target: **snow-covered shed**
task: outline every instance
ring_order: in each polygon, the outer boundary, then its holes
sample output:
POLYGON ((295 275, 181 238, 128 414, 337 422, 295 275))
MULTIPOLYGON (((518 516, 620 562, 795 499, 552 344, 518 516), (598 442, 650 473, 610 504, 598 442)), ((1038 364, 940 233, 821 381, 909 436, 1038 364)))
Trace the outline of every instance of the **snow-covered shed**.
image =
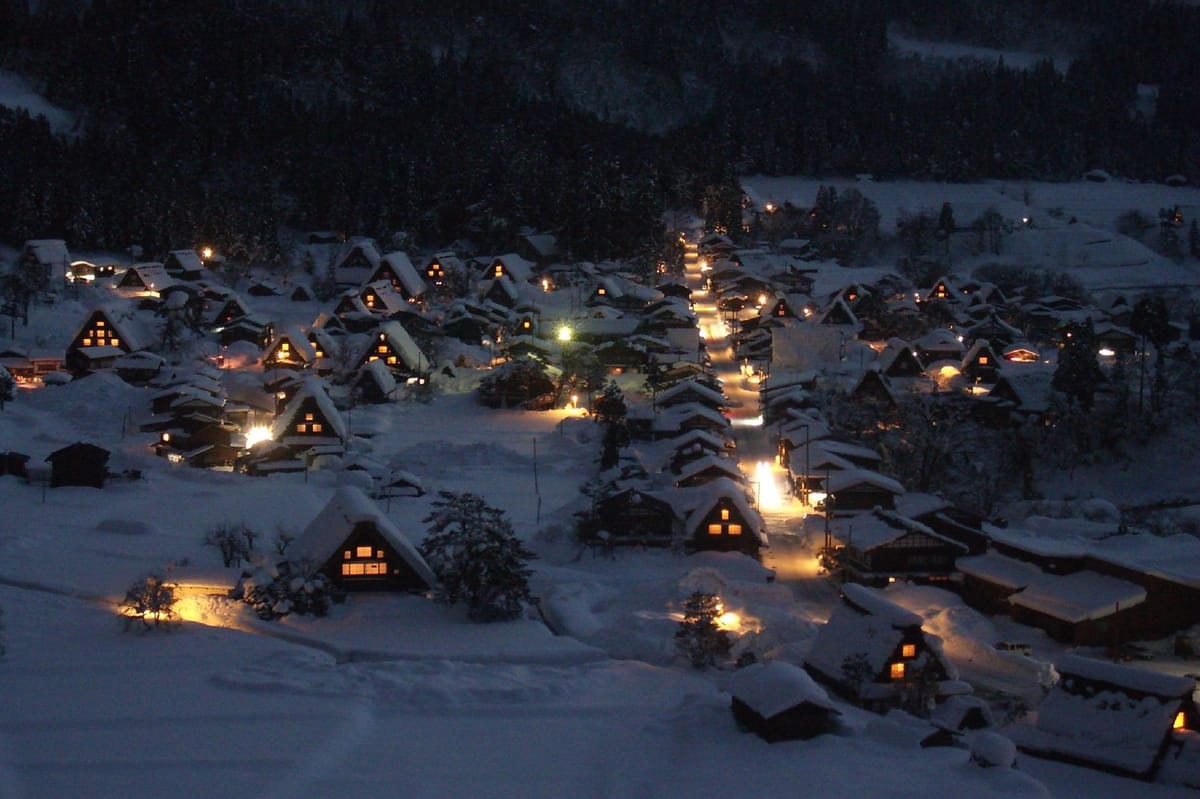
POLYGON ((417 549, 390 519, 359 489, 344 484, 338 488, 329 502, 289 547, 288 556, 294 560, 306 561, 328 577, 332 583, 346 590, 376 590, 427 591, 437 583, 434 574, 417 549))
MULTIPOLYGON (((1009 598, 1013 619, 1040 628, 1057 640, 1078 645, 1108 645, 1122 637, 1120 628, 1130 609, 1146 600, 1148 592, 1140 585, 1084 569, 1065 576, 1045 575, 1009 598)), ((1125 630, 1124 637, 1128 637, 1134 630, 1125 630)))
POLYGON ((1197 685, 1194 678, 1164 674, 1067 654, 1056 663, 1060 678, 1039 706, 1035 723, 1014 725, 1006 730, 1021 750, 1041 756, 1144 779, 1153 779, 1165 761, 1189 754, 1193 759, 1190 772, 1200 778, 1200 765, 1194 759, 1198 752, 1195 742, 1200 721, 1193 695, 1197 685))
POLYGON ((757 734, 769 742, 808 739, 835 729, 840 714, 824 690, 800 667, 784 661, 775 660, 765 663, 755 663, 739 669, 728 680, 726 689, 731 695, 731 710, 739 727, 757 734))
POLYGON ((843 586, 842 601, 815 637, 805 661, 805 667, 812 676, 838 693, 875 711, 903 705, 922 710, 928 700, 935 699, 939 682, 958 678, 954 668, 943 656, 941 639, 922 630, 919 616, 891 602, 874 589, 850 583, 843 586))

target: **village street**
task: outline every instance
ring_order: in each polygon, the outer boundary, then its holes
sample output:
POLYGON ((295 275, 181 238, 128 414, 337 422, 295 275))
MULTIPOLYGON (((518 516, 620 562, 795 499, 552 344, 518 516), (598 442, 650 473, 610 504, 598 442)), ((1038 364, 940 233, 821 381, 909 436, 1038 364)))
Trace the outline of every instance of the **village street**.
POLYGON ((757 387, 742 371, 728 338, 728 329, 715 303, 705 289, 705 261, 700 258, 696 243, 686 242, 685 247, 685 274, 688 286, 693 292, 693 305, 715 376, 722 381, 736 442, 739 466, 753 487, 757 504, 766 524, 769 547, 763 552, 763 564, 774 570, 780 582, 786 583, 802 602, 831 609, 837 603, 838 591, 836 583, 823 575, 816 557, 816 551, 804 530, 804 519, 812 511, 790 492, 783 469, 777 463, 774 445, 762 424, 757 387))

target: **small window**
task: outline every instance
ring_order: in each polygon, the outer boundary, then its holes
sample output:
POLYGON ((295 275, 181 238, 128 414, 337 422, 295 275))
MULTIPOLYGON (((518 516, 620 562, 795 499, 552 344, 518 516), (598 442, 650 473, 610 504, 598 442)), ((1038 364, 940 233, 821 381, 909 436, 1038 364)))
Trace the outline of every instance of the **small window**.
POLYGON ((989 365, 989 358, 985 355, 980 355, 978 361, 979 365, 989 365))
POLYGON ((1185 711, 1180 710, 1176 715, 1173 724, 1173 729, 1178 730, 1182 730, 1186 729, 1186 716, 1185 711))
POLYGON ((727 531, 729 535, 734 536, 742 534, 742 526, 739 524, 731 524, 727 526, 728 530, 727 531))
POLYGON ((92 338, 83 338, 82 341, 82 346, 87 347, 92 346, 92 338))
POLYGON ((494 276, 497 278, 502 277, 504 273, 502 265, 496 265, 494 268, 494 276))
POLYGON ((111 346, 118 347, 120 346, 120 340, 116 338, 111 338, 110 341, 111 346))
POLYGON ((386 359, 386 363, 389 365, 393 365, 397 364, 397 358, 393 355, 389 355, 386 359))
POLYGON ((311 425, 311 432, 316 433, 320 433, 324 430, 322 424, 318 423, 315 423, 311 425))
POLYGON ((916 645, 911 643, 902 644, 901 655, 905 658, 912 658, 916 656, 916 645))
POLYGON ((349 560, 352 556, 352 554, 350 550, 344 550, 343 556, 345 560, 349 560))
POLYGON ((707 529, 709 535, 716 535, 718 536, 722 534, 722 526, 719 524, 710 524, 707 529))
POLYGON ((298 433, 304 433, 308 432, 308 428, 307 424, 303 423, 298 423, 296 429, 298 433))
POLYGON ((890 678, 893 680, 902 680, 905 675, 905 664, 902 662, 895 662, 890 665, 890 678))
POLYGON ((385 354, 388 352, 388 348, 386 344, 381 344, 377 346, 377 352, 381 354, 385 354))
POLYGON ((383 550, 376 550, 376 558, 381 559, 383 559, 385 555, 383 550))
POLYGON ((369 558, 372 556, 373 548, 372 546, 358 546, 355 550, 356 557, 361 558, 369 558))
POLYGON ((105 323, 106 324, 104 320, 97 320, 96 322, 96 326, 97 328, 101 328, 105 327, 105 323))
POLYGON ((304 419, 305 417, 305 421, 310 421, 310 422, 314 420, 314 414, 312 413, 306 413, 304 419))
POLYGON ((288 352, 290 348, 290 344, 286 341, 282 341, 279 348, 280 352, 284 353, 288 352))
POLYGON ((722 521, 728 521, 730 518, 730 513, 728 509, 721 509, 721 517, 722 521))
POLYGON ((107 331, 101 329, 96 331, 96 338, 100 339, 104 339, 107 335, 107 331))

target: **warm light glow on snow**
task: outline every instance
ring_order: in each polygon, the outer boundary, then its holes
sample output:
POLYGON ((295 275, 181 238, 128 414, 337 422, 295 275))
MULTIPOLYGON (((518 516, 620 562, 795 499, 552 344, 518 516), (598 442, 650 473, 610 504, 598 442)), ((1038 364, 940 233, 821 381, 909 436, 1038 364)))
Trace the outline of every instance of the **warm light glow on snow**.
POLYGON ((763 423, 762 415, 758 416, 745 418, 732 418, 730 421, 732 427, 761 427, 763 423))
POLYGON ((758 490, 758 501, 760 509, 768 510, 781 508, 787 503, 781 485, 781 475, 777 474, 773 466, 773 462, 768 460, 758 461, 756 468, 756 478, 758 490))
POLYGON ((246 446, 248 448, 252 447, 258 443, 271 439, 270 429, 265 426, 254 426, 245 432, 246 446))
POLYGON ((723 613, 715 619, 716 623, 720 629, 734 631, 738 629, 741 620, 738 614, 730 611, 723 613))

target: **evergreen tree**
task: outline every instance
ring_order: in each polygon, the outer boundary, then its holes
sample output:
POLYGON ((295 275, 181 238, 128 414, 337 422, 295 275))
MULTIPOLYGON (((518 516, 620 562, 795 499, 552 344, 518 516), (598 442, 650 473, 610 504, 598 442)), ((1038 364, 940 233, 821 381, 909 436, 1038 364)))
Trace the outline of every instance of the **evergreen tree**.
POLYGON ((1092 325, 1090 320, 1084 325, 1076 325, 1067 331, 1066 343, 1060 351, 1057 367, 1051 381, 1052 387, 1065 395, 1069 404, 1080 408, 1084 411, 1090 411, 1093 405, 1095 392, 1104 377, 1097 361, 1092 325))
POLYGON ((716 620, 723 612, 720 600, 716 595, 695 591, 685 602, 683 608, 684 616, 675 634, 675 644, 680 653, 686 656, 694 668, 703 668, 729 656, 732 643, 728 633, 720 629, 716 620))
POLYGON ((14 399, 15 395, 15 381, 10 372, 2 366, 0 366, 0 411, 2 411, 6 402, 14 399))
POLYGON ((528 579, 531 573, 527 563, 536 556, 516 537, 503 511, 490 506, 479 496, 468 493, 441 491, 431 513, 423 520, 429 525, 428 534, 419 549, 439 580, 437 592, 440 600, 449 604, 466 603, 469 618, 482 622, 514 620, 521 614, 523 603, 531 601, 528 579))
POLYGON ((623 393, 615 381, 610 380, 604 385, 600 395, 593 404, 593 411, 597 422, 601 424, 610 425, 617 423, 623 423, 627 413, 627 408, 623 393))

